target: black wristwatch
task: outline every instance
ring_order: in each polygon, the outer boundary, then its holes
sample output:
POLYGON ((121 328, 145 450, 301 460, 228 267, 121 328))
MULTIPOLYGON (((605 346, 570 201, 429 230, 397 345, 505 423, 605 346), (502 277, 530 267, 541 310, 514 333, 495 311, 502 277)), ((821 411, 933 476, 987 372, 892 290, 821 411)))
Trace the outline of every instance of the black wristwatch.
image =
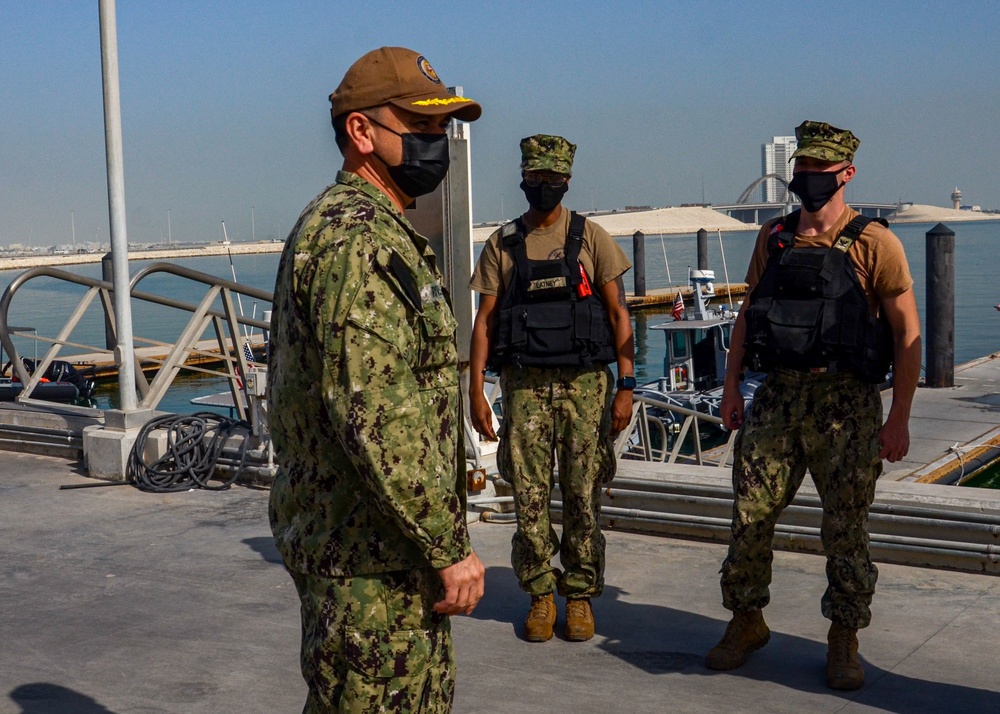
POLYGON ((634 390, 636 387, 636 380, 634 376, 624 376, 618 378, 616 385, 618 390, 634 390))

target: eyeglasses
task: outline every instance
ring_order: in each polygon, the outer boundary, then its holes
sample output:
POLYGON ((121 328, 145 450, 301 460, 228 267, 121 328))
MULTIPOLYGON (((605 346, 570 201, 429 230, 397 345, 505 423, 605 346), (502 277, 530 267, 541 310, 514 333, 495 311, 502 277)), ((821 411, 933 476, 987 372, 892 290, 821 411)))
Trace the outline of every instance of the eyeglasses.
POLYGON ((560 188, 568 181, 567 177, 559 175, 547 175, 531 173, 524 173, 523 178, 524 182, 530 187, 535 188, 545 183, 554 188, 560 188))

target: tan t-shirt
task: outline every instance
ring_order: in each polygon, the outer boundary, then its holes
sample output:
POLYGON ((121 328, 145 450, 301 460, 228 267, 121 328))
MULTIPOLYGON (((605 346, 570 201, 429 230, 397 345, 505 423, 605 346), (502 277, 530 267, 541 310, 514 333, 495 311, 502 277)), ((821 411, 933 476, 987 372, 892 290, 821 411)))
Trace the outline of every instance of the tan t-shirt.
MULTIPOLYGON (((871 222, 848 251, 860 283, 867 296, 871 313, 877 314, 881 300, 899 295, 911 288, 913 284, 903 247, 897 236, 877 222, 871 222)), ((759 233, 745 280, 751 290, 757 285, 768 260, 767 240, 778 219, 766 223, 759 233)), ((848 207, 834 225, 824 233, 814 236, 796 235, 795 248, 831 247, 846 225, 859 213, 848 207)))
MULTIPOLYGON (((632 267, 624 252, 604 228, 589 220, 585 224, 580 255, 580 261, 597 288, 613 281, 632 267)), ((514 269, 514 260, 510 252, 503 250, 499 229, 489 237, 478 261, 470 283, 472 289, 483 294, 499 296, 511 282, 514 269)), ((564 207, 559 217, 552 225, 532 230, 525 238, 527 257, 531 260, 556 260, 564 257, 566 239, 569 229, 570 211, 564 207)))

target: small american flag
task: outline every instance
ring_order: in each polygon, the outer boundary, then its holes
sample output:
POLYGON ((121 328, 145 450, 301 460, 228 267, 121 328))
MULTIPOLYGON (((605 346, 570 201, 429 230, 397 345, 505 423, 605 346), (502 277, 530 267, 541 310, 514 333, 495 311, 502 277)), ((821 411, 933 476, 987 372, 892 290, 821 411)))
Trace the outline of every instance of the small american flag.
POLYGON ((671 313, 674 320, 682 320, 684 313, 684 302, 681 294, 678 290, 673 306, 672 313, 671 313))
POLYGON ((243 354, 247 362, 253 362, 255 358, 251 347, 249 341, 245 341, 243 344, 243 354))

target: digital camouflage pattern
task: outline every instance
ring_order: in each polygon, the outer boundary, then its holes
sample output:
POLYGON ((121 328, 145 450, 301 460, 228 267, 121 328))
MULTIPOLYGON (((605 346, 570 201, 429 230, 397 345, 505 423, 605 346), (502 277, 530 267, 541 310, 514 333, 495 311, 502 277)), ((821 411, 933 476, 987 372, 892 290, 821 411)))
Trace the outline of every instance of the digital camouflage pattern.
POLYGON ((522 156, 521 165, 521 171, 552 171, 567 175, 571 175, 576 146, 560 136, 538 134, 521 140, 520 147, 522 156))
MULTIPOLYGON (((443 293, 433 252, 384 194, 356 175, 339 171, 336 182, 307 206, 287 241, 280 260, 274 296, 268 376, 270 395, 269 421, 279 468, 270 493, 270 521, 276 544, 293 578, 353 578, 378 582, 380 574, 444 569, 472 553, 465 521, 465 465, 454 317, 443 293)), ((426 656, 451 666, 450 648, 440 644, 438 635, 418 632, 398 618, 370 636, 396 650, 399 678, 426 656)), ((325 604, 312 586, 302 595, 304 648, 326 625, 314 617, 344 618, 359 608, 373 607, 385 593, 350 583, 351 597, 336 595, 325 604)), ((344 682, 328 680, 342 670, 326 667, 318 679, 304 669, 306 680, 325 689, 310 692, 310 699, 327 698, 344 682)), ((350 649, 352 640, 336 644, 337 632, 326 632, 327 648, 350 649)), ((419 671, 444 682, 451 674, 420 665, 419 671)))
POLYGON ((852 132, 834 127, 826 123, 806 120, 796 128, 797 150, 792 154, 793 159, 802 156, 812 157, 824 161, 835 162, 852 161, 860 142, 852 132))
POLYGON ((290 571, 330 576, 362 574, 430 566, 439 569, 460 561, 472 553, 464 520, 464 452, 455 336, 456 322, 443 293, 432 250, 381 192, 358 176, 340 171, 336 182, 306 209, 288 240, 280 260, 273 308, 269 366, 270 424, 280 469, 271 490, 271 520, 276 542, 290 571), (420 297, 413 297, 394 271, 393 256, 398 256, 420 297))
POLYGON ((601 485, 613 479, 616 467, 610 433, 611 373, 606 367, 581 368, 505 368, 501 374, 504 411, 497 455, 498 472, 513 485, 517 528, 512 540, 512 566, 523 590, 534 596, 556 591, 567 598, 598 597, 604 588, 605 540, 599 524, 601 485), (563 532, 561 543, 551 523, 549 507, 557 462, 563 507, 563 532), (559 553, 563 572, 549 562, 559 553))
POLYGON ((301 667, 310 691, 303 714, 390 712, 431 714, 450 712, 455 687, 453 647, 449 618, 433 612, 433 604, 444 595, 440 579, 432 568, 365 576, 332 578, 295 574, 294 579, 302 604, 302 634, 301 667))
POLYGON ((774 526, 782 510, 791 502, 809 468, 823 504, 821 535, 827 562, 828 587, 822 599, 822 615, 849 628, 864 628, 871 622, 870 606, 878 574, 869 554, 868 513, 883 466, 879 457, 878 433, 882 422, 882 405, 878 386, 867 384, 848 374, 809 374, 780 369, 771 372, 758 390, 735 444, 733 478, 735 495, 731 544, 721 572, 724 607, 737 612, 758 609, 768 605, 774 526))

